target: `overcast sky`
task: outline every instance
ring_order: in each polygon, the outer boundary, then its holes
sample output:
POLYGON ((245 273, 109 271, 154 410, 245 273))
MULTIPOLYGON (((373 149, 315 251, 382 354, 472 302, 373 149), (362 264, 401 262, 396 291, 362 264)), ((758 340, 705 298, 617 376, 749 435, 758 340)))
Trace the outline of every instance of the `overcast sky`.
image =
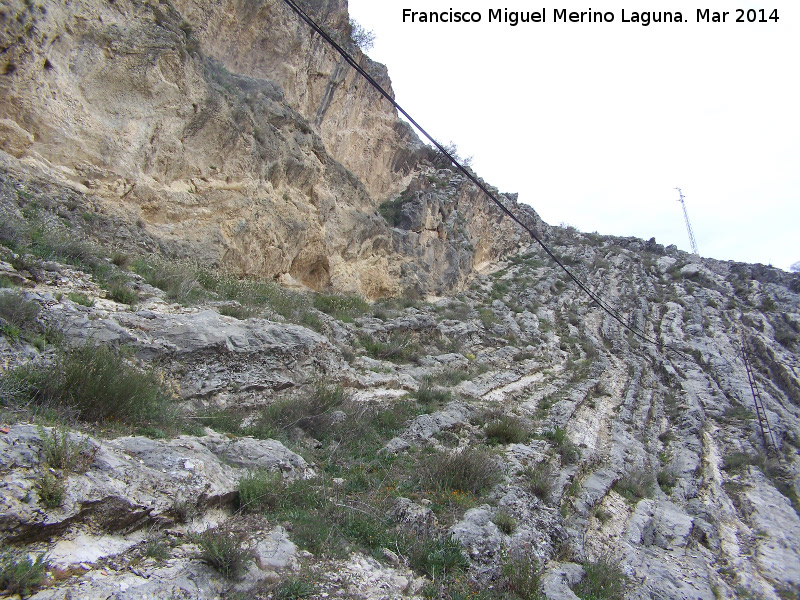
POLYGON ((480 0, 464 2, 429 0, 349 0, 350 15, 377 35, 370 57, 387 65, 398 103, 441 142, 455 141, 463 156, 473 155, 475 172, 502 191, 516 192, 550 224, 568 223, 583 231, 650 238, 690 250, 676 188, 681 186, 701 256, 777 265, 786 270, 800 255, 800 2, 780 0, 767 4, 711 1, 685 2, 613 1, 548 4, 509 0, 505 4, 480 0), (403 8, 415 11, 480 11, 481 23, 403 23, 403 8), (622 14, 648 8, 681 12, 686 23, 622 23, 622 14), (614 13, 614 22, 553 23, 553 9, 588 10, 614 13), (546 10, 546 23, 489 23, 489 8, 528 12, 546 10), (777 10, 778 22, 736 23, 736 8, 777 10), (697 8, 729 12, 725 23, 697 23, 697 8))

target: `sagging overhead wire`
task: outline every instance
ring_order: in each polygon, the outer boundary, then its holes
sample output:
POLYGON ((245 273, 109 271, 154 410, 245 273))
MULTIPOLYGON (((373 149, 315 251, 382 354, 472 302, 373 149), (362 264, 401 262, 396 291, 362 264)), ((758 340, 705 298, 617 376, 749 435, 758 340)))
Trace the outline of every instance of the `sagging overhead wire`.
MULTIPOLYGON (((608 305, 573 273, 567 267, 553 252, 536 233, 516 216, 470 171, 461 164, 446 147, 440 144, 405 111, 386 90, 367 73, 353 57, 324 31, 294 0, 283 0, 287 5, 305 22, 340 54, 345 60, 352 67, 426 138, 462 173, 508 216, 528 233, 532 239, 536 241, 545 252, 594 303, 626 329, 642 340, 664 350, 668 350, 686 359, 695 359, 690 354, 669 344, 665 344, 659 340, 651 338, 642 331, 628 324, 617 311, 608 305)), ((743 344, 742 348, 745 368, 749 370, 746 357, 747 351, 743 344)), ((722 355, 723 360, 732 367, 735 366, 722 355)), ((764 427, 759 413, 759 421, 764 434, 764 427)), ((758 408, 758 399, 754 390, 754 399, 758 408)), ((764 441, 769 451, 766 434, 764 441)), ((777 444, 773 447, 777 451, 777 444)))
POLYGON ((529 234, 532 239, 536 241, 543 250, 594 303, 626 329, 642 340, 690 359, 694 357, 679 349, 650 337, 643 332, 629 325, 621 315, 587 287, 553 252, 536 233, 509 210, 473 173, 463 166, 444 146, 439 143, 423 128, 394 99, 351 55, 334 40, 293 0, 283 0, 287 5, 305 22, 340 54, 344 59, 351 66, 428 140, 463 174, 475 185, 509 217, 529 234))

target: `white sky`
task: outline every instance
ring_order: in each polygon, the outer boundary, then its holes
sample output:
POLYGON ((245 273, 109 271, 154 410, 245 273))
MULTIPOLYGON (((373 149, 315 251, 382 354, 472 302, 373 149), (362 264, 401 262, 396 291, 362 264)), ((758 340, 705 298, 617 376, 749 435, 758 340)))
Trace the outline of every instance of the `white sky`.
POLYGON ((566 222, 583 231, 651 238, 690 250, 676 187, 682 188, 701 256, 775 265, 786 270, 800 254, 800 1, 778 0, 765 3, 700 0, 696 3, 611 0, 577 3, 514 2, 414 0, 349 0, 350 15, 377 35, 370 57, 388 66, 397 101, 440 142, 455 141, 462 156, 474 155, 473 168, 486 180, 506 192, 516 192, 550 224, 566 222), (457 9, 481 11, 480 24, 402 23, 402 8, 420 11, 457 9), (621 22, 621 13, 647 9, 680 11, 689 22, 643 25, 621 22), (583 11, 590 9, 614 12, 614 23, 552 23, 553 8, 583 11), (546 10, 547 23, 488 23, 489 8, 523 11, 546 10), (778 8, 778 23, 735 23, 735 8, 778 8), (730 12, 726 23, 695 23, 697 7, 730 12))

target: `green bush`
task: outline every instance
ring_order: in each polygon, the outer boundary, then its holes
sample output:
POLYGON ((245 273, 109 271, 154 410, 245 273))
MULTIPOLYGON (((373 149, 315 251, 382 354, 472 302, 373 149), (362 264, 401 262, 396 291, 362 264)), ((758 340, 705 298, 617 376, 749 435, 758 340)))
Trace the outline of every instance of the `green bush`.
POLYGON ((157 258, 144 259, 140 258, 132 262, 132 269, 144 278, 147 283, 164 291, 168 299, 184 304, 189 304, 202 299, 207 295, 198 280, 198 267, 184 261, 168 260, 157 258))
POLYGON ((309 582, 299 578, 289 578, 279 583, 275 589, 273 597, 277 600, 295 600, 299 598, 304 598, 312 595, 315 590, 314 586, 309 582))
POLYGON ((23 598, 29 595, 44 583, 46 575, 46 571, 49 566, 44 554, 40 554, 33 560, 25 553, 9 550, 3 550, 0 554, 0 591, 9 595, 19 594, 23 598))
POLYGON ((134 422, 162 419, 166 416, 167 395, 154 372, 142 372, 126 360, 124 354, 111 348, 87 344, 63 351, 51 365, 27 365, 8 372, 0 378, 0 386, 7 390, 14 390, 10 395, 19 403, 30 403, 49 408, 67 407, 78 412, 79 419, 96 422, 112 419, 134 422))
POLYGON ((462 550, 460 542, 452 537, 441 537, 436 539, 430 538, 424 538, 417 540, 407 552, 411 566, 417 570, 436 580, 445 578, 456 571, 465 571, 469 566, 469 562, 462 550))
POLYGON ((407 194, 406 193, 393 200, 388 200, 379 205, 378 209, 380 214, 388 223, 394 227, 399 226, 402 220, 402 206, 412 198, 407 194))
POLYGON ((133 305, 138 301, 138 296, 135 291, 123 283, 117 282, 110 282, 106 287, 107 293, 107 297, 122 304, 133 305))
POLYGON ((230 316, 239 320, 244 320, 258 316, 259 310, 253 307, 243 306, 239 304, 227 304, 217 307, 217 310, 220 315, 230 316))
POLYGON ((457 491, 468 492, 478 495, 494 486, 501 479, 500 467, 495 456, 486 450, 478 448, 468 448, 460 452, 455 452, 442 455, 438 453, 429 456, 420 468, 420 483, 427 488, 442 491, 457 491))
POLYGON ((586 572, 585 576, 573 589, 576 595, 583 600, 616 600, 624 596, 627 586, 627 579, 622 570, 619 563, 607 557, 603 557, 595 562, 588 562, 583 565, 586 572))
POLYGON ((22 330, 30 330, 35 329, 38 325, 37 318, 40 311, 40 307, 38 303, 34 301, 26 300, 23 293, 16 292, 10 292, 6 293, 0 293, 0 317, 8 323, 22 330))
POLYGON ((448 368, 439 373, 432 375, 430 381, 439 385, 454 386, 469 378, 470 374, 468 368, 448 368))
POLYGON ((544 501, 549 495, 552 489, 552 475, 544 468, 537 468, 529 467, 521 473, 525 480, 527 489, 535 496, 544 501))
POLYGON ((269 427, 287 432, 294 427, 298 427, 313 437, 323 437, 330 431, 331 421, 331 413, 345 402, 347 395, 340 386, 330 386, 318 381, 309 392, 278 401, 264 409, 259 423, 260 427, 269 427))
POLYGON ((491 444, 499 444, 522 443, 528 439, 529 434, 521 420, 513 416, 505 415, 487 423, 486 428, 487 441, 491 444))
POLYGON ((496 526, 500 529, 500 531, 507 535, 511 535, 516 530, 517 522, 513 516, 507 512, 501 510, 494 516, 493 521, 496 526))
POLYGON ((449 390, 445 390, 435 387, 431 378, 429 377, 425 377, 414 395, 419 403, 424 404, 429 404, 433 405, 447 402, 451 399, 452 395, 449 390))
POLYGON ((765 457, 762 455, 751 455, 745 452, 734 452, 724 455, 722 469, 727 471, 734 472, 740 471, 745 467, 751 465, 762 466, 765 462, 765 457))
POLYGON ((44 470, 40 476, 38 483, 38 493, 40 501, 46 508, 56 508, 62 505, 66 494, 66 481, 64 477, 52 473, 48 470, 44 470))
POLYGON ((492 309, 485 308, 479 310, 479 318, 486 329, 491 329, 495 325, 499 323, 497 317, 492 309))
POLYGON ((198 558, 213 567, 226 579, 238 579, 246 570, 248 565, 253 559, 253 554, 247 544, 244 534, 226 527, 219 526, 212 529, 208 529, 194 537, 194 541, 199 548, 200 552, 198 558))
POLYGON ((657 481, 660 487, 666 494, 670 494, 672 489, 677 483, 677 479, 675 475, 671 470, 667 469, 663 469, 658 472, 657 477, 657 481))
POLYGON ((277 509, 284 491, 280 473, 259 469, 248 473, 239 480, 238 492, 240 510, 255 511, 263 510, 267 511, 277 509))
POLYGON ((614 483, 613 489, 629 501, 635 502, 648 496, 652 490, 654 483, 652 475, 644 471, 632 471, 627 473, 620 479, 614 483))
POLYGON ((386 342, 374 338, 369 336, 361 336, 359 340, 369 356, 376 359, 387 360, 395 362, 408 362, 409 359, 419 352, 419 346, 409 334, 394 331, 389 334, 386 342))
POLYGON ((86 307, 90 307, 94 306, 95 302, 93 299, 89 298, 86 294, 75 292, 70 292, 66 295, 71 301, 75 303, 86 307))
POLYGON ((536 559, 529 555, 520 554, 509 558, 502 568, 502 576, 498 584, 498 588, 507 594, 504 598, 526 600, 544 600, 544 595, 539 591, 540 587, 541 569, 536 559))
POLYGON ((155 534, 157 535, 149 535, 145 543, 144 552, 145 557, 152 558, 158 561, 166 561, 170 556, 170 549, 165 538, 161 535, 155 534))
POLYGON ((576 463, 580 457, 580 452, 577 446, 568 440, 566 432, 563 428, 557 427, 556 429, 546 433, 543 437, 551 442, 561 458, 562 464, 567 465, 576 463))

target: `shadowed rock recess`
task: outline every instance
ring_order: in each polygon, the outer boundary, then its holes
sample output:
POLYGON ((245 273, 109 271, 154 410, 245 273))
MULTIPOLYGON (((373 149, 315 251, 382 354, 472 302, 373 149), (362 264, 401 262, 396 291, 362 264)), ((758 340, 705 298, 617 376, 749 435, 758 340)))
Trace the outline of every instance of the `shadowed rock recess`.
MULTIPOLYGON (((499 194, 503 203, 533 226, 576 275, 656 344, 642 342, 592 303, 544 253, 409 129, 344 62, 277 0, 32 2, 8 0, 0 15, 0 592, 41 599, 284 598, 687 599, 800 599, 800 276, 769 267, 706 259, 655 243, 547 226, 512 194, 499 194), (762 438, 742 352, 744 344, 772 435, 762 438)), ((311 0, 303 5, 388 89, 388 73, 352 43, 346 1, 311 0)))

